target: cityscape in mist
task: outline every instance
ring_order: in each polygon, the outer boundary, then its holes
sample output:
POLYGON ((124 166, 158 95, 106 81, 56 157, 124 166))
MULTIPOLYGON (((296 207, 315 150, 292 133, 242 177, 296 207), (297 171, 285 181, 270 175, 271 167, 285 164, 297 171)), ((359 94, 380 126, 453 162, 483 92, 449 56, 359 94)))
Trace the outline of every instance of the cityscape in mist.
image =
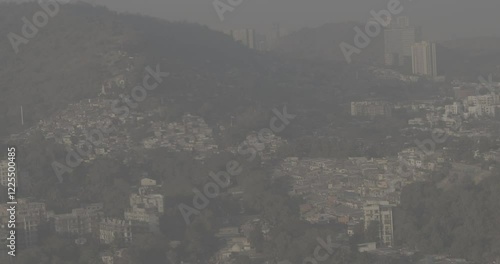
POLYGON ((500 51, 500 2, 496 0, 313 0, 217 0, 197 1, 175 0, 68 0, 0 1, 0 255, 0 263, 25 264, 500 264, 500 51))

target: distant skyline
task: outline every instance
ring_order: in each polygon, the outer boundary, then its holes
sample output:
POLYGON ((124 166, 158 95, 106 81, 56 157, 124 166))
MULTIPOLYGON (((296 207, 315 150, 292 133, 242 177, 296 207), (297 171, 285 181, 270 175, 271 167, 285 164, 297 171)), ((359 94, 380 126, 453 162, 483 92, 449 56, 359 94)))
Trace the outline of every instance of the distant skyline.
MULTIPOLYGON (((378 11, 385 8, 390 0, 290 0, 245 0, 231 12, 226 13, 224 22, 221 22, 213 6, 213 0, 85 0, 89 2, 99 3, 119 12, 137 13, 177 21, 181 20, 200 23, 218 30, 237 28, 253 28, 261 32, 268 33, 274 24, 278 23, 287 30, 295 30, 305 27, 315 27, 327 23, 334 22, 357 21, 362 22, 369 19, 371 10, 378 11)), ((500 9, 500 1, 496 0, 412 0, 401 0, 404 10, 402 14, 410 17, 412 24, 424 26, 424 38, 432 40, 444 40, 483 36, 500 36, 500 17, 498 13, 500 9)))

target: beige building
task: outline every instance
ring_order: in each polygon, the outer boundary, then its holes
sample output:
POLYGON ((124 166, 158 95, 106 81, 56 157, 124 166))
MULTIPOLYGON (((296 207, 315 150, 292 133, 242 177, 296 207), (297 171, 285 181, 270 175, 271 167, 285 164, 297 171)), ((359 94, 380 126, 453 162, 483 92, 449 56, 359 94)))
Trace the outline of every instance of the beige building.
POLYGON ((390 117, 392 114, 392 108, 390 104, 386 102, 382 101, 362 101, 360 102, 351 102, 351 115, 354 116, 363 116, 372 117, 381 116, 390 117))

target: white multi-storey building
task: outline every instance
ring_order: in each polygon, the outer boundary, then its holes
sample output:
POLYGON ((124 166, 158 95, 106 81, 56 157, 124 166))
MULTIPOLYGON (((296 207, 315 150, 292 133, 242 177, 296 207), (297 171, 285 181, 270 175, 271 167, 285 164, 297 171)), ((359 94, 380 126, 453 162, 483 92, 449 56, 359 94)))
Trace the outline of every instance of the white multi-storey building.
POLYGON ((479 117, 483 116, 496 117, 496 108, 500 103, 500 96, 496 94, 485 94, 487 95, 468 96, 464 103, 468 108, 469 115, 479 117))
POLYGON ((468 113, 477 117, 485 116, 494 117, 496 116, 496 106, 478 105, 474 106, 472 106, 468 108, 468 113))
POLYGON ((363 208, 364 214, 365 228, 366 231, 371 223, 376 222, 379 224, 379 237, 385 246, 392 247, 394 239, 393 232, 394 231, 392 210, 393 206, 387 201, 367 201, 363 208))
POLYGON ((495 94, 486 94, 488 95, 468 96, 466 102, 466 103, 471 106, 479 106, 477 105, 491 106, 500 104, 500 96, 495 94))

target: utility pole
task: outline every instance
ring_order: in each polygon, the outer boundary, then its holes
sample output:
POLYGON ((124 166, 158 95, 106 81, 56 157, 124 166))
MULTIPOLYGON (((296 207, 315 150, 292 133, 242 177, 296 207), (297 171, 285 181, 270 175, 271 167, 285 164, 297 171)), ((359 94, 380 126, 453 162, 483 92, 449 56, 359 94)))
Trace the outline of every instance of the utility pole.
POLYGON ((24 119, 23 106, 21 106, 21 123, 23 127, 24 125, 24 119))

